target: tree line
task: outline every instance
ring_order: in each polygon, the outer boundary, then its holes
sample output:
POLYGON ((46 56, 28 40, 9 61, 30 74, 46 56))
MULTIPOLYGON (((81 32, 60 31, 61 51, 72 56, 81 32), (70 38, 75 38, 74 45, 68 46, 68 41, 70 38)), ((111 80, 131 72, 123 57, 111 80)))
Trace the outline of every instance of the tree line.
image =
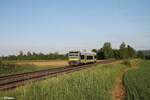
POLYGON ((18 55, 12 55, 0 57, 1 60, 45 60, 58 59, 58 60, 61 59, 67 59, 67 56, 62 54, 59 54, 58 52, 46 54, 42 53, 38 53, 32 52, 32 53, 28 51, 27 54, 23 53, 23 51, 20 51, 18 55))
POLYGON ((120 45, 119 49, 113 49, 110 42, 105 42, 102 48, 101 48, 97 50, 98 49, 93 49, 92 52, 95 52, 97 55, 97 59, 107 59, 111 58, 120 59, 137 58, 141 58, 144 59, 145 57, 145 56, 142 51, 137 51, 132 47, 130 45, 126 45, 124 42, 120 45))
MULTIPOLYGON (((124 42, 120 45, 119 49, 113 49, 111 43, 109 42, 105 42, 103 45, 103 47, 99 49, 93 49, 92 52, 95 52, 97 55, 97 59, 110 59, 108 58, 122 59, 135 58, 150 59, 150 51, 147 51, 149 55, 146 55, 142 52, 144 51, 136 51, 132 46, 128 45, 127 46, 124 42)), ((32 52, 32 53, 28 51, 26 54, 21 51, 20 51, 18 55, 12 55, 0 57, 0 60, 43 60, 60 59, 67 59, 67 54, 59 54, 58 52, 46 54, 42 53, 38 53, 32 52)))

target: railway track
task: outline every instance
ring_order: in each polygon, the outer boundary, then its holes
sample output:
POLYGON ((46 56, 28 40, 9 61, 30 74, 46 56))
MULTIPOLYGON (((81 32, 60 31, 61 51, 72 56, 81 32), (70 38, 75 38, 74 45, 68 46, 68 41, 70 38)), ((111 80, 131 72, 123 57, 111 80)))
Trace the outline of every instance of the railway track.
POLYGON ((33 82, 45 79, 49 77, 54 77, 68 73, 69 73, 81 70, 87 68, 89 68, 95 65, 100 64, 104 64, 113 62, 116 60, 104 60, 102 61, 98 61, 97 63, 93 64, 84 65, 75 67, 71 67, 67 66, 64 67, 51 69, 38 71, 33 72, 23 73, 11 75, 0 77, 0 90, 3 91, 1 90, 6 90, 13 89, 19 86, 24 85, 30 82, 33 82))

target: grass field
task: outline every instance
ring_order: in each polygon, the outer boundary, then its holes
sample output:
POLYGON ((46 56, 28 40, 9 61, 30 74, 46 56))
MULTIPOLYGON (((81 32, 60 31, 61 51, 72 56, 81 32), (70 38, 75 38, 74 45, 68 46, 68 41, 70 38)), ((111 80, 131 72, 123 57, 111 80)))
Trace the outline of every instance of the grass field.
POLYGON ((17 61, 18 60, 14 61, 3 61, 4 63, 8 63, 22 65, 30 64, 31 65, 35 65, 41 67, 55 66, 64 66, 68 64, 67 61, 68 60, 23 60, 17 61))
POLYGON ((52 78, 39 82, 35 83, 31 83, 25 86, 19 87, 17 89, 3 92, 0 92, 0 97, 2 98, 5 96, 13 97, 18 100, 112 100, 112 91, 115 85, 116 79, 126 68, 126 66, 122 64, 116 63, 112 64, 102 65, 98 65, 95 67, 81 71, 68 74, 60 77, 52 78))
POLYGON ((150 61, 141 61, 139 68, 134 69, 130 70, 125 74, 124 79, 124 83, 126 91, 126 100, 150 100, 150 61))
POLYGON ((58 67, 62 67, 67 65, 67 61, 65 60, 39 60, 37 61, 2 61, 2 63, 0 63, 0 76, 2 76, 12 74, 20 73, 24 72, 28 72, 40 70, 49 69, 58 67))

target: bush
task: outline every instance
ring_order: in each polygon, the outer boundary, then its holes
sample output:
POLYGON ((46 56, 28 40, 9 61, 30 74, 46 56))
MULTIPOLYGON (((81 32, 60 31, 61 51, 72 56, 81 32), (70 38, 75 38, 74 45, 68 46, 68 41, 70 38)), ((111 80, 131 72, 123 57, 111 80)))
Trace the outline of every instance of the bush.
POLYGON ((125 60, 121 63, 126 66, 131 67, 131 61, 128 59, 125 60))
POLYGON ((2 62, 0 59, 0 64, 1 66, 2 62))

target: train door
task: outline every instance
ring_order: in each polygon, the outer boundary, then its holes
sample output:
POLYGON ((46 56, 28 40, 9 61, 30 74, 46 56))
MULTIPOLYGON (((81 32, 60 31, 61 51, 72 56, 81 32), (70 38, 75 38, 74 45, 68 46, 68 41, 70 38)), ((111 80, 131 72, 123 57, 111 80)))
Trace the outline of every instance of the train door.
POLYGON ((81 63, 84 64, 86 63, 86 58, 84 54, 81 54, 81 58, 80 56, 81 60, 81 63))

